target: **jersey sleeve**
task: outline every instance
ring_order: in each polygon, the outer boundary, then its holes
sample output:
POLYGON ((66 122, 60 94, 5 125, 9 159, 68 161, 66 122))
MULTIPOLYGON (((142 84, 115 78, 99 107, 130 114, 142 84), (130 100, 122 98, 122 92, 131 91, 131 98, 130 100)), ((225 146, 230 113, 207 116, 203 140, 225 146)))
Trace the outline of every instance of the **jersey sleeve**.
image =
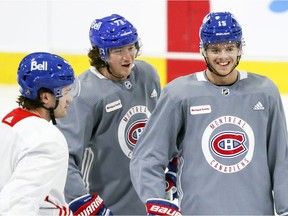
POLYGON ((272 179, 273 185, 274 197, 276 212, 280 215, 284 214, 288 214, 288 185, 287 181, 288 171, 288 145, 287 128, 285 119, 285 114, 280 95, 273 97, 270 109, 271 109, 271 115, 268 124, 268 164, 270 171, 272 179))
POLYGON ((165 183, 164 172, 171 156, 178 154, 178 148, 176 144, 177 137, 181 129, 182 121, 180 112, 173 100, 174 99, 169 98, 169 93, 164 89, 162 92, 158 102, 147 123, 144 130, 141 135, 133 152, 130 165, 130 172, 133 185, 141 200, 145 203, 148 198, 165 198, 165 183))
MULTIPOLYGON (((69 107, 68 113, 66 117, 57 122, 57 126, 61 131, 64 135, 67 141, 69 149, 69 161, 67 179, 65 189, 65 197, 67 202, 69 202, 76 198, 88 193, 84 184, 81 172, 81 167, 84 151, 88 147, 93 128, 93 121, 94 119, 92 107, 86 103, 85 98, 84 100, 81 95, 74 100, 69 107)), ((79 93, 82 94, 83 92, 79 93)))

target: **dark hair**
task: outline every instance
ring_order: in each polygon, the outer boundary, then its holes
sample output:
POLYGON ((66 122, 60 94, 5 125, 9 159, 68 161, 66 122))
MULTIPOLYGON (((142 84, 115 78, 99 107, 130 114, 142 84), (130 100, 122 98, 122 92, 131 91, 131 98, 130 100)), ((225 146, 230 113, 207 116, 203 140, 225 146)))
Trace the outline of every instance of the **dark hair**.
POLYGON ((34 100, 27 98, 21 95, 18 97, 16 101, 20 107, 28 110, 32 110, 43 106, 43 102, 40 99, 40 95, 45 92, 47 92, 53 94, 53 93, 50 89, 44 88, 39 89, 39 90, 37 94, 37 98, 34 100))
POLYGON ((98 71, 99 68, 106 67, 106 64, 100 57, 99 49, 96 47, 94 47, 90 49, 88 53, 89 61, 90 61, 90 65, 95 67, 98 71))

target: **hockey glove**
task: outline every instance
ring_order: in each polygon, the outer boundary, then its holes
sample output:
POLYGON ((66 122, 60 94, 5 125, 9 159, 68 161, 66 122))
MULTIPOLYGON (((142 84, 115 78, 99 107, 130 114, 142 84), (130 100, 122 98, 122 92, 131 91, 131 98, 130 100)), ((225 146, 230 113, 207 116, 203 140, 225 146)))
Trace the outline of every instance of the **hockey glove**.
POLYGON ((146 201, 146 206, 147 214, 151 216, 154 215, 159 215, 178 216, 182 216, 181 212, 179 210, 178 206, 172 202, 164 199, 156 198, 151 198, 146 201))
POLYGON ((100 196, 96 194, 90 195, 91 194, 87 194, 75 199, 69 203, 69 207, 72 211, 74 215, 100 215, 104 216, 113 215, 111 211, 104 205, 104 202, 102 198, 100 198, 100 196))
POLYGON ((178 197, 176 184, 177 178, 176 176, 178 163, 178 159, 179 158, 175 157, 169 162, 167 169, 168 168, 167 172, 165 173, 166 189, 165 188, 166 195, 166 199, 171 200, 177 199, 178 197))

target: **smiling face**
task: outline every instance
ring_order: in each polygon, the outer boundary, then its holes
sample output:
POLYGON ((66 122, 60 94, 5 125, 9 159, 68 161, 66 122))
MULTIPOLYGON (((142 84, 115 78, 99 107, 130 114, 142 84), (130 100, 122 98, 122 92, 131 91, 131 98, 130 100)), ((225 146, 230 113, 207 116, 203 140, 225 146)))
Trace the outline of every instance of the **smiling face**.
POLYGON ((208 79, 212 82, 216 84, 223 85, 228 85, 235 82, 237 78, 237 72, 235 68, 236 67, 238 63, 239 57, 241 54, 241 48, 238 47, 236 43, 219 43, 215 44, 209 44, 205 50, 203 51, 203 55, 206 61, 208 67, 207 74, 208 79))
POLYGON ((137 54, 137 50, 134 43, 129 45, 117 48, 110 49, 109 52, 109 57, 107 60, 108 65, 110 70, 113 75, 110 74, 109 78, 116 81, 127 79, 131 72, 135 58, 137 54))

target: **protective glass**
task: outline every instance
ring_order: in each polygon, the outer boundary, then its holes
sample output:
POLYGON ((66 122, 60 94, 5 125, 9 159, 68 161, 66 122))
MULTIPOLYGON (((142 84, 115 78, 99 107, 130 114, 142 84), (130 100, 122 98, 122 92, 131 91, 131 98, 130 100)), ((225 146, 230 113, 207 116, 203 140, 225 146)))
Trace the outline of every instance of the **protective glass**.
POLYGON ((80 82, 78 78, 79 77, 75 77, 75 79, 72 85, 70 86, 72 87, 66 90, 62 89, 62 93, 60 97, 61 97, 66 94, 69 94, 74 98, 79 96, 81 87, 80 82))
POLYGON ((135 48, 135 44, 133 44, 131 45, 117 48, 109 49, 109 54, 112 56, 122 57, 127 55, 131 55, 135 56, 137 51, 136 46, 135 48))

